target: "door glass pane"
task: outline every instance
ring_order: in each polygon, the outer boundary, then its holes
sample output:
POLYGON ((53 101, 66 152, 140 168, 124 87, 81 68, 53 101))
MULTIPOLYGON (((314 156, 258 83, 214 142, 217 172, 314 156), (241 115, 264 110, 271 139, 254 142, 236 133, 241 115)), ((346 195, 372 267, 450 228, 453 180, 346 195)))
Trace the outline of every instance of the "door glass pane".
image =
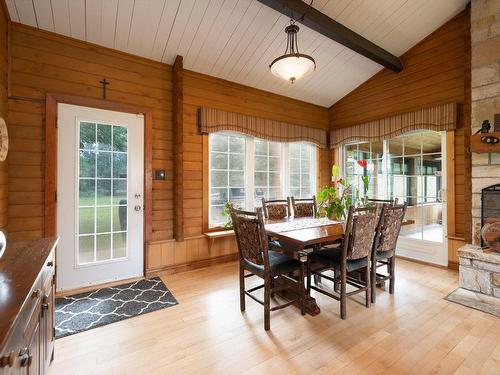
POLYGON ((127 257, 127 216, 128 208, 127 201, 128 139, 127 128, 121 126, 81 122, 79 129, 79 166, 78 223, 78 264, 85 264, 127 257))

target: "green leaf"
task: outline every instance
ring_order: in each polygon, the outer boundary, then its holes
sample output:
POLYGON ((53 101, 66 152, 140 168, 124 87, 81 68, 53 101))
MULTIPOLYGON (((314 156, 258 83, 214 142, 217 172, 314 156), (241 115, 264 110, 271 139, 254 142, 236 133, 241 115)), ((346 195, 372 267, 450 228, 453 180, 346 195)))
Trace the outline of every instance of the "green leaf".
POLYGON ((332 167, 332 176, 335 180, 336 178, 340 173, 340 167, 334 164, 332 167))

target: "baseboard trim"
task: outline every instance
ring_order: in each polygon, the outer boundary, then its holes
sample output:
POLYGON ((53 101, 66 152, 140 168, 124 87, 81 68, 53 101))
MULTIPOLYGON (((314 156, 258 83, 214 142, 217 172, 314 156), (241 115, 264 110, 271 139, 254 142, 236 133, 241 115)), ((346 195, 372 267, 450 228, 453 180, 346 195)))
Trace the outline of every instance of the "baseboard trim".
POLYGON ((120 280, 103 283, 95 285, 88 286, 67 290, 56 292, 56 297, 64 297, 87 292, 102 288, 111 287, 137 281, 144 279, 144 277, 134 277, 131 278, 120 280))
POLYGON ((396 258, 401 259, 412 262, 420 264, 434 267, 444 269, 448 269, 450 265, 446 266, 424 261, 411 258, 403 256, 396 255, 396 258))
POLYGON ((146 271, 146 277, 152 277, 172 274, 189 271, 214 265, 219 264, 231 262, 238 260, 239 254, 235 253, 233 254, 225 255, 207 259, 196 261, 189 263, 178 265, 167 266, 161 269, 149 270, 146 271))

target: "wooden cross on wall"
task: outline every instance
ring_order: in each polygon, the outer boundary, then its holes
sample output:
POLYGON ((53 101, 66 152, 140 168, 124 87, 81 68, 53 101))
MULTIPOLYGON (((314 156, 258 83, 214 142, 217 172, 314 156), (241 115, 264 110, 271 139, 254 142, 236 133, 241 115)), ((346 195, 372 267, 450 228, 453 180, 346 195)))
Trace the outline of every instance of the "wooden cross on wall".
POLYGON ((106 79, 107 78, 102 78, 104 79, 98 82, 101 83, 103 91, 103 99, 106 100, 106 86, 110 84, 106 79))

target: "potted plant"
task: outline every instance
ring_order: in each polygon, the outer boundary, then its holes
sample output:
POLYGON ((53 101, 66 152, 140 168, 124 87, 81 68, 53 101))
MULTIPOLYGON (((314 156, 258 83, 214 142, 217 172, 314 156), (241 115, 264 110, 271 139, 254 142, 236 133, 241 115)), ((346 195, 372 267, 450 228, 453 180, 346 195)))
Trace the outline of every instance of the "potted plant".
MULTIPOLYGON (((316 215, 320 216, 323 211, 326 217, 337 220, 346 220, 348 211, 350 206, 363 204, 364 199, 361 199, 359 189, 351 184, 343 178, 339 178, 340 170, 338 165, 333 165, 331 178, 332 182, 329 186, 324 186, 317 194, 318 207, 316 215), (354 190, 354 196, 352 193, 354 190)), ((362 179, 365 191, 364 196, 367 192, 369 187, 369 175, 363 175, 362 179)), ((358 165, 365 169, 368 166, 366 160, 357 160, 358 165)))

